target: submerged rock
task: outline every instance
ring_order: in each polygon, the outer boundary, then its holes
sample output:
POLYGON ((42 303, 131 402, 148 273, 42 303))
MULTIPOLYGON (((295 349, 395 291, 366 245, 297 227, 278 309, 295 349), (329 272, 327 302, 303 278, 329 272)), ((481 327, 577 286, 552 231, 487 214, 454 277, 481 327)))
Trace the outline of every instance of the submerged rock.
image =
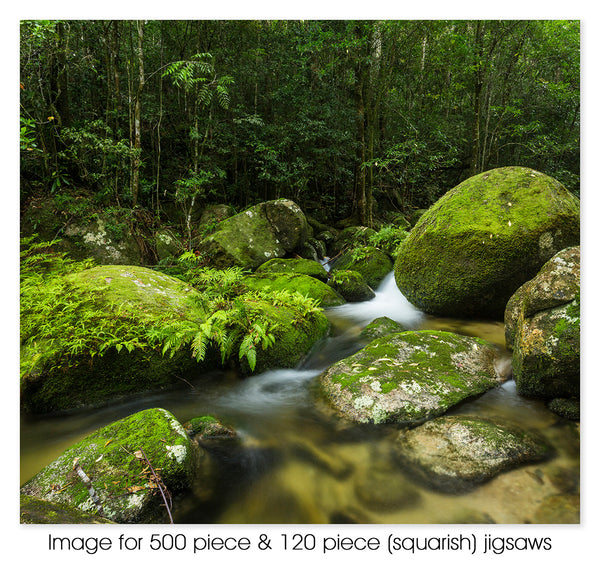
POLYGON ((234 266, 252 269, 273 258, 280 258, 302 246, 308 236, 308 224, 302 211, 292 200, 282 199, 260 203, 217 224, 215 232, 195 244, 195 249, 206 257, 212 267, 223 268, 234 266))
POLYGON ((410 302, 423 311, 439 315, 466 318, 472 317, 502 318, 508 300, 518 287, 534 276, 542 265, 559 250, 579 243, 579 200, 555 180, 539 172, 523 167, 506 167, 489 171, 470 178, 445 194, 422 216, 400 248, 395 266, 395 275, 398 287, 410 302))
POLYGON ((560 251, 542 267, 537 276, 524 284, 516 291, 507 304, 505 315, 506 346, 513 349, 513 370, 518 392, 523 395, 542 398, 569 398, 578 397, 580 389, 580 250, 578 246, 560 251))
POLYGON ((197 442, 202 442, 206 440, 218 440, 222 439, 229 440, 238 438, 237 433, 234 428, 225 424, 216 418, 210 415, 203 415, 205 416, 196 417, 184 424, 184 427, 190 437, 197 442))
POLYGON ((436 331, 406 331, 376 339, 354 355, 337 362, 320 375, 319 382, 323 395, 338 415, 353 422, 378 424, 391 422, 412 425, 420 424, 433 417, 440 415, 453 406, 470 397, 474 397, 499 384, 494 365, 496 354, 494 347, 481 339, 436 331))
POLYGON ((397 444, 397 455, 411 474, 429 486, 447 493, 459 493, 490 479, 499 473, 526 463, 538 462, 551 454, 551 447, 539 436, 503 423, 498 423, 478 417, 457 415, 455 416, 444 416, 428 422, 415 429, 400 431, 397 444))
POLYGON ((75 459, 89 480, 103 512, 99 515, 119 523, 168 522, 168 516, 154 474, 160 477, 160 483, 171 493, 177 493, 190 487, 197 473, 201 470, 206 488, 210 488, 210 460, 206 454, 192 445, 184 429, 171 413, 163 409, 148 409, 119 420, 94 432, 67 450, 21 487, 21 493, 54 502, 59 502, 91 514, 98 514, 98 506, 81 476, 74 469, 75 459))

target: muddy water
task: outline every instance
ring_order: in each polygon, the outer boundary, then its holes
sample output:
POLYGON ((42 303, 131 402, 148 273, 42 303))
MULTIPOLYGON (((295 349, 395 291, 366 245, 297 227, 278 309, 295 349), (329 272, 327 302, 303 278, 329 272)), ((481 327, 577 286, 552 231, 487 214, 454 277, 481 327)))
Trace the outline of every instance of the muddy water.
POLYGON ((213 452, 220 461, 220 487, 214 498, 192 493, 177 501, 174 519, 179 523, 520 523, 576 522, 578 518, 579 470, 579 428, 556 417, 540 402, 519 397, 511 381, 453 410, 457 413, 479 414, 540 432, 553 444, 557 455, 549 461, 509 471, 469 492, 458 495, 439 493, 408 479, 395 457, 396 432, 393 427, 358 427, 338 422, 319 406, 311 389, 318 374, 328 365, 359 350, 358 332, 373 319, 384 315, 403 323, 407 328, 445 330, 481 337, 498 346, 508 371, 511 358, 505 349, 502 323, 463 321, 430 317, 414 309, 398 291, 391 275, 381 285, 374 300, 330 309, 328 313, 335 330, 299 369, 272 371, 240 381, 233 373, 205 374, 192 388, 186 385, 166 392, 144 394, 120 403, 61 416, 21 420, 21 482, 26 481, 68 447, 96 428, 143 409, 154 407, 167 408, 182 422, 203 414, 212 414, 235 426, 242 438, 241 447, 213 452))

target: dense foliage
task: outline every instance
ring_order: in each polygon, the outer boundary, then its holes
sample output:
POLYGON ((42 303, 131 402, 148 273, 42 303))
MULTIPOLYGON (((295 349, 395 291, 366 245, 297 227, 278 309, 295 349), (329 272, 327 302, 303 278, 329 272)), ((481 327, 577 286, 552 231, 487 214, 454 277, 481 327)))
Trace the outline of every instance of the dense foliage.
POLYGON ((362 225, 371 225, 373 210, 425 207, 469 175, 503 165, 526 165, 557 178, 576 194, 579 189, 579 22, 564 21, 22 21, 21 26, 21 169, 23 202, 40 191, 58 194, 76 186, 90 189, 95 204, 131 208, 139 206, 160 215, 169 205, 177 205, 188 218, 199 205, 218 201, 240 208, 261 200, 287 196, 324 221, 354 215, 362 225))
POLYGON ((55 250, 56 242, 38 242, 35 237, 22 239, 20 298, 21 330, 21 376, 35 375, 52 364, 54 369, 80 361, 85 356, 91 359, 115 348, 117 352, 159 349, 172 356, 177 351, 190 348, 190 354, 199 361, 205 360, 210 349, 218 353, 223 364, 234 356, 246 361, 251 371, 255 369, 260 351, 269 348, 283 329, 267 312, 270 307, 286 309, 296 326, 308 325, 321 310, 315 300, 290 291, 249 291, 243 284, 245 272, 238 268, 219 270, 197 267, 197 257, 192 253, 184 253, 180 259, 182 267, 177 276, 199 290, 188 298, 194 315, 180 320, 170 311, 150 317, 126 303, 116 304, 102 297, 109 288, 82 287, 70 279, 69 275, 94 266, 93 260, 78 262, 55 250), (96 301, 100 306, 89 306, 96 301))

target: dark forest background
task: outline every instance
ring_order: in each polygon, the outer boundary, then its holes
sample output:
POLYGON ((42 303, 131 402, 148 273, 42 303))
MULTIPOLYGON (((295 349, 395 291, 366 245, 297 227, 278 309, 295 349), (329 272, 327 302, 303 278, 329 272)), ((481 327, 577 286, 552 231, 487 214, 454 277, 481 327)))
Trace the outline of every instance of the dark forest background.
POLYGON ((100 21, 21 21, 20 90, 21 203, 46 195, 61 199, 63 204, 116 209, 142 209, 159 218, 172 206, 186 212, 213 203, 228 203, 238 210, 263 200, 287 196, 324 223, 350 217, 358 224, 370 226, 382 208, 405 212, 426 207, 465 178, 491 168, 508 165, 528 166, 554 177, 579 196, 579 21, 128 21, 100 21))

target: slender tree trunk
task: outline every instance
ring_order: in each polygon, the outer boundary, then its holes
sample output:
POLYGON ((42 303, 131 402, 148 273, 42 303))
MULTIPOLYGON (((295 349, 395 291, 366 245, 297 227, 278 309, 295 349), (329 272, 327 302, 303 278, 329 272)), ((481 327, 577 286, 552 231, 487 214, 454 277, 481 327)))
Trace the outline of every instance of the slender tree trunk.
MULTIPOLYGON (((157 127, 156 137, 157 139, 156 170, 155 183, 155 200, 154 205, 156 214, 158 216, 160 209, 160 193, 159 188, 160 184, 161 162, 161 125, 163 114, 163 82, 162 73, 159 73, 159 80, 158 92, 159 96, 159 107, 157 127)), ((160 29, 160 66, 162 69, 163 63, 164 52, 163 33, 163 22, 161 22, 160 29)))
POLYGON ((475 57, 475 78, 473 102, 473 121, 472 126, 471 157, 470 170, 472 176, 480 172, 480 132, 481 110, 481 103, 483 83, 482 63, 483 53, 483 40, 484 24, 479 20, 476 24, 474 49, 475 57))
POLYGON ((143 48, 144 26, 144 21, 138 20, 136 24, 138 37, 137 51, 138 69, 139 73, 138 80, 138 86, 135 100, 133 125, 134 123, 134 148, 135 152, 133 164, 131 193, 132 197, 132 205, 134 208, 137 204, 139 189, 139 175, 141 163, 141 98, 145 82, 144 71, 144 53, 143 48))

